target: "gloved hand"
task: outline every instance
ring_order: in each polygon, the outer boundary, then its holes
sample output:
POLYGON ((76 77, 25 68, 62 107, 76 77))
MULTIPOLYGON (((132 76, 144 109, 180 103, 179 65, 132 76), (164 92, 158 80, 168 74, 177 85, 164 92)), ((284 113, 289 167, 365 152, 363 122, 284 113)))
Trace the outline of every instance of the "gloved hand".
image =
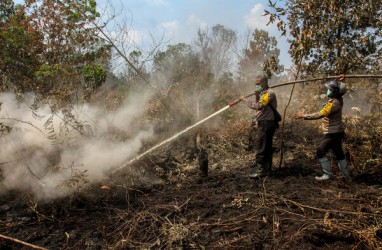
POLYGON ((343 81, 345 78, 345 74, 340 74, 340 76, 339 81, 343 81))
POLYGON ((247 98, 245 96, 241 96, 238 98, 242 101, 247 101, 247 98))

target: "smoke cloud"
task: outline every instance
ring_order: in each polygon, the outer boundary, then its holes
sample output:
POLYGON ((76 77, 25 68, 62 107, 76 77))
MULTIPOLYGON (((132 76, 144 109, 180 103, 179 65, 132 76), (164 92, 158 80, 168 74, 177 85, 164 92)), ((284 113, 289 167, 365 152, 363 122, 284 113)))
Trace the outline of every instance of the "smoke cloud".
POLYGON ((141 118, 148 108, 148 101, 153 94, 146 90, 127 97, 119 108, 114 111, 108 111, 101 107, 88 104, 73 107, 70 113, 74 116, 72 120, 65 117, 65 112, 61 111, 53 113, 48 105, 42 106, 36 111, 31 108, 35 97, 31 94, 25 95, 22 101, 18 100, 15 95, 7 93, 0 94, 1 107, 0 116, 0 195, 12 190, 30 191, 37 199, 49 199, 68 195, 83 177, 90 181, 96 181, 103 178, 113 170, 138 154, 141 149, 143 141, 153 137, 153 129, 151 125, 143 123, 141 118))

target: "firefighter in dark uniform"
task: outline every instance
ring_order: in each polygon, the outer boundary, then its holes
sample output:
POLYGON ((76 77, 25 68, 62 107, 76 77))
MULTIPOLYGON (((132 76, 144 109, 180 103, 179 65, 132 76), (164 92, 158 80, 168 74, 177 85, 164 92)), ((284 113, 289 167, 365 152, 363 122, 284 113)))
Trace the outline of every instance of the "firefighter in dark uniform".
POLYGON ((278 124, 275 120, 275 114, 277 106, 277 101, 275 93, 268 85, 268 78, 265 76, 256 76, 256 97, 255 101, 249 101, 246 97, 242 96, 239 98, 246 103, 249 108, 256 110, 256 119, 258 127, 256 131, 257 139, 255 147, 256 150, 255 163, 253 167, 253 172, 248 176, 251 178, 259 178, 268 175, 272 169, 273 147, 273 137, 278 124))
POLYGON ((323 175, 315 177, 318 181, 327 180, 333 178, 333 173, 328 159, 326 155, 329 150, 332 150, 340 170, 346 179, 350 179, 350 174, 342 147, 342 142, 345 134, 344 129, 344 124, 342 120, 343 96, 346 91, 345 83, 335 80, 327 82, 324 84, 327 90, 328 101, 325 105, 319 112, 308 114, 296 113, 293 118, 297 119, 314 120, 323 118, 322 128, 324 136, 316 152, 316 156, 319 161, 323 171, 323 175))

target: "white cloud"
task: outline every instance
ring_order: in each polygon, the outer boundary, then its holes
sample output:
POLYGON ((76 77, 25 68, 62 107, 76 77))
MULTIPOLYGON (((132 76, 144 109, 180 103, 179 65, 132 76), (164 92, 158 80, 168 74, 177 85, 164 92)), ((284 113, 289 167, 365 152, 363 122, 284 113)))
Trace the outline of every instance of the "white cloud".
POLYGON ((180 23, 177 21, 172 21, 170 22, 166 22, 160 23, 160 27, 164 29, 166 31, 170 31, 175 32, 179 29, 180 23))
POLYGON ((128 29, 130 30, 122 30, 117 33, 114 33, 114 38, 124 44, 141 44, 144 40, 144 36, 145 36, 141 31, 133 29, 128 29))
POLYGON ((170 37, 171 38, 175 37, 178 32, 179 32, 180 28, 180 24, 179 22, 175 20, 176 21, 167 22, 163 22, 159 24, 159 30, 164 33, 166 37, 170 37))
POLYGON ((187 24, 191 26, 197 26, 195 27, 203 29, 207 28, 208 25, 206 21, 204 21, 197 16, 193 14, 191 15, 187 18, 187 24))
MULTIPOLYGON (((103 30, 106 36, 112 40, 116 45, 120 47, 121 45, 126 46, 134 44, 142 44, 145 39, 145 34, 142 32, 136 29, 125 27, 126 28, 121 28, 113 30, 109 30, 107 29, 103 30)), ((100 34, 101 38, 104 35, 100 34)))
POLYGON ((251 29, 259 29, 268 30, 273 29, 276 27, 272 24, 271 23, 268 27, 267 24, 269 21, 268 17, 264 15, 264 9, 262 5, 263 4, 257 4, 249 11, 251 12, 244 17, 246 25, 251 29))

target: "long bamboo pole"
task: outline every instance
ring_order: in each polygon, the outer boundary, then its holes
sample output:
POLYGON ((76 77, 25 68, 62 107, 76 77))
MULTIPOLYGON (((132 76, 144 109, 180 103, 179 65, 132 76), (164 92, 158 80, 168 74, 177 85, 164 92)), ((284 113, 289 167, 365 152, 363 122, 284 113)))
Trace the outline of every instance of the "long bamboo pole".
POLYGON ((309 82, 322 80, 339 79, 339 78, 344 77, 344 79, 353 78, 359 78, 363 79, 370 78, 376 78, 374 79, 382 78, 382 75, 339 75, 335 76, 330 76, 313 78, 309 79, 297 80, 283 83, 272 86, 271 87, 273 88, 290 85, 292 84, 299 83, 309 82))
MULTIPOLYGON (((158 144, 141 154, 127 162, 124 163, 119 167, 112 172, 114 173, 119 170, 136 161, 149 153, 173 140, 182 134, 200 125, 219 114, 233 106, 239 103, 242 100, 238 99, 233 101, 226 106, 216 112, 205 118, 199 121, 183 130, 177 133, 173 136, 158 144)), ((287 82, 271 86, 271 88, 275 88, 289 85, 299 83, 309 82, 321 80, 338 79, 344 76, 344 79, 351 78, 382 78, 382 75, 340 75, 338 76, 331 76, 321 77, 309 79, 299 80, 287 82)), ((245 96, 248 97, 255 95, 255 92, 245 96)))
POLYGON ((382 75, 341 75, 337 76, 331 76, 315 78, 310 79, 298 80, 293 81, 280 84, 273 86, 272 87, 272 88, 284 86, 293 84, 293 88, 292 88, 288 103, 287 104, 284 110, 283 115, 283 119, 281 127, 281 136, 280 155, 280 160, 278 168, 279 167, 280 168, 283 162, 283 154, 284 150, 283 146, 284 142, 284 132, 285 118, 286 112, 291 101, 294 90, 295 84, 300 83, 313 81, 326 80, 334 79, 357 78, 382 78, 382 75))

